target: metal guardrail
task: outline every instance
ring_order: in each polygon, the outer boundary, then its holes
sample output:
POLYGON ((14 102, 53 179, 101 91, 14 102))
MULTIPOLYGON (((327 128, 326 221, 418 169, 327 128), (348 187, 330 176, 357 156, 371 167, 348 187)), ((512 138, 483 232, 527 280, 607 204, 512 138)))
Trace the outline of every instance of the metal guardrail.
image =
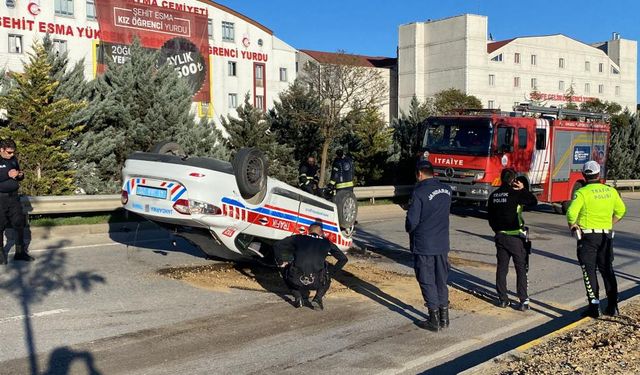
MULTIPOLYGON (((22 197, 22 201, 25 213, 32 215, 45 214, 65 214, 72 213, 105 212, 113 211, 121 207, 120 195, 83 195, 61 196, 26 196, 22 197)), ((356 187, 354 190, 357 199, 368 199, 374 204, 376 199, 399 197, 409 195, 413 189, 413 185, 400 185, 396 186, 382 186, 356 187)), ((628 188, 635 192, 635 188, 640 188, 640 180, 608 180, 607 184, 619 188, 628 188)))

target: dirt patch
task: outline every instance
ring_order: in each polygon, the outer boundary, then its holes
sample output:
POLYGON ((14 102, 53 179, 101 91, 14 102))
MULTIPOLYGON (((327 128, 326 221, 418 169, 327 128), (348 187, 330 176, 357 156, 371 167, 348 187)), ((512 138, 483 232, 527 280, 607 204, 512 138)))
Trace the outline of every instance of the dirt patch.
POLYGON ((510 358, 497 361, 493 368, 480 373, 485 374, 515 375, 527 374, 640 374, 640 300, 635 301, 624 306, 619 317, 606 317, 592 321, 575 329, 568 331, 526 351, 518 358, 510 358))
MULTIPOLYGON (((356 262, 351 262, 340 272, 333 279, 327 298, 356 298, 391 301, 396 304, 408 304, 421 309, 424 303, 421 296, 420 290, 413 273, 402 273, 384 269, 371 260, 360 260, 356 262)), ((157 272, 163 276, 182 281, 196 287, 217 291, 228 292, 233 289, 247 290, 280 294, 288 294, 288 290, 283 282, 278 270, 256 264, 241 264, 217 263, 209 265, 163 269, 157 272)), ((451 309, 476 312, 488 308, 492 309, 492 305, 468 293, 449 287, 451 309)))

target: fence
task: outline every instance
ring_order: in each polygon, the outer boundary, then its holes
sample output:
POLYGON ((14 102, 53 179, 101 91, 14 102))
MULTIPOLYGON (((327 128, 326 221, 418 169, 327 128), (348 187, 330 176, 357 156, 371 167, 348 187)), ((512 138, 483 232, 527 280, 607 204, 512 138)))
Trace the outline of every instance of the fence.
MULTIPOLYGON (((23 197, 22 200, 25 212, 31 215, 44 214, 64 214, 75 213, 106 212, 113 211, 121 207, 120 199, 120 195, 76 195, 72 196, 45 196, 23 197)), ((356 187, 354 192, 358 200, 368 199, 374 204, 376 199, 399 197, 409 195, 413 187, 412 185, 402 185, 398 186, 382 186, 356 187)), ((640 180, 610 180, 606 183, 620 189, 621 188, 630 189, 634 192, 636 187, 640 187, 640 180)))

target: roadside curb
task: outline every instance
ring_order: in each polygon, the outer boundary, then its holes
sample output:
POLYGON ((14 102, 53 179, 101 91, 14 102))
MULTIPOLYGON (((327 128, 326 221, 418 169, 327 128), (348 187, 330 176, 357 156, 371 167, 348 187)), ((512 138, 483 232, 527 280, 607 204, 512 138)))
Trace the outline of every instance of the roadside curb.
POLYGON ((145 231, 162 230, 162 228, 151 222, 146 221, 144 222, 121 222, 115 223, 93 224, 68 225, 45 227, 27 227, 25 235, 32 239, 44 239, 83 235, 101 234, 136 231, 145 231))
MULTIPOLYGON (((528 350, 541 344, 546 342, 554 337, 559 335, 565 332, 576 328, 588 322, 595 320, 594 318, 589 317, 585 317, 578 320, 536 339, 532 340, 513 349, 499 355, 459 373, 461 375, 472 375, 478 372, 494 365, 498 361, 504 359, 521 357, 528 350)), ((619 303, 621 307, 635 300, 640 298, 640 295, 636 295, 619 303)))

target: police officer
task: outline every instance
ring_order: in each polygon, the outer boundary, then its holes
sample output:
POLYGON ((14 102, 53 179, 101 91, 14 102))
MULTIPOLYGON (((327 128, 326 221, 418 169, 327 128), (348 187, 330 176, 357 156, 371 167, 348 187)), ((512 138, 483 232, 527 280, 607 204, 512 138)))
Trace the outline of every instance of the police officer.
POLYGON ((576 192, 566 214, 569 227, 577 236, 577 257, 582 270, 589 306, 586 314, 593 317, 599 317, 601 313, 599 302, 599 287, 596 272, 596 267, 600 272, 603 279, 608 301, 605 314, 615 316, 619 314, 617 303, 618 295, 617 284, 613 268, 613 225, 623 218, 627 208, 615 188, 599 183, 600 166, 597 162, 592 160, 584 164, 582 172, 587 184, 576 192))
POLYGON ((26 220, 18 192, 19 186, 19 181, 24 180, 24 173, 20 168, 17 160, 15 156, 16 149, 16 145, 14 141, 10 139, 0 140, 0 245, 0 264, 6 264, 7 262, 4 252, 4 232, 9 222, 13 228, 15 233, 15 249, 14 260, 27 261, 35 260, 26 251, 24 243, 24 229, 26 220))
POLYGON ((489 224, 496 235, 494 239, 497 253, 496 288, 499 300, 497 305, 505 309, 510 304, 507 292, 506 276, 508 272, 510 258, 512 258, 516 269, 517 294, 519 299, 518 309, 524 311, 530 309, 527 288, 528 251, 527 247, 528 233, 525 232, 524 222, 522 218, 522 210, 525 205, 531 207, 537 205, 537 199, 525 186, 523 181, 516 178, 516 172, 512 169, 504 169, 501 173, 501 186, 490 195, 488 202, 488 216, 489 224))
POLYGON ((435 332, 449 326, 449 304, 447 283, 449 270, 448 253, 450 249, 449 236, 449 214, 451 202, 451 188, 434 178, 433 164, 426 160, 422 160, 417 163, 416 173, 418 181, 414 188, 406 218, 405 228, 410 238, 410 249, 413 254, 416 277, 428 309, 429 319, 417 323, 421 327, 435 332))
POLYGON ((274 243, 274 254, 276 262, 283 270, 283 277, 294 298, 294 307, 299 308, 308 303, 309 290, 317 290, 310 307, 323 310, 323 298, 330 286, 331 276, 342 268, 347 263, 348 259, 336 246, 323 236, 322 225, 319 221, 309 225, 308 234, 290 236, 274 243), (338 261, 330 270, 325 258, 330 254, 338 261), (290 263, 284 262, 284 254, 292 255, 293 259, 290 263))
POLYGON ((318 172, 319 169, 313 156, 309 156, 306 163, 302 164, 299 170, 299 187, 303 190, 311 194, 316 194, 318 186, 319 181, 319 177, 318 172))
POLYGON ((345 155, 343 149, 338 149, 336 152, 336 157, 332 165, 332 169, 331 178, 328 185, 337 192, 341 190, 353 190, 354 185, 353 181, 354 171, 354 166, 351 157, 345 155))

